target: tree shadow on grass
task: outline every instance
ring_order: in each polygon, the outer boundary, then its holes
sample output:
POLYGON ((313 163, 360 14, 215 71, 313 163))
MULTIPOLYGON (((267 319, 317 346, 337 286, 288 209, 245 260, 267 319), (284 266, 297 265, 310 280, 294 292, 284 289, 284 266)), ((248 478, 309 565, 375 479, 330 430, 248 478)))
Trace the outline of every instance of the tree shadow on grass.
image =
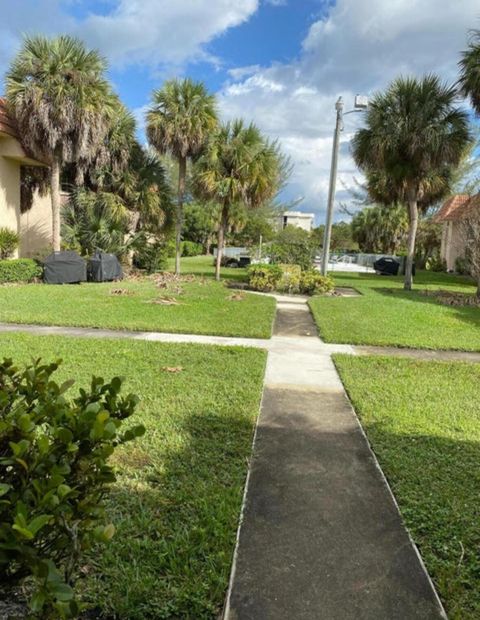
POLYGON ((480 328, 480 308, 472 306, 451 306, 440 303, 435 297, 426 295, 417 290, 411 291, 406 291, 402 289, 386 288, 379 287, 372 290, 381 295, 393 299, 402 299, 426 305, 426 311, 428 306, 443 307, 447 313, 454 315, 459 320, 469 325, 480 328))
POLYGON ((108 500, 109 515, 118 530, 110 545, 100 550, 98 557, 90 559, 91 575, 83 582, 82 589, 92 608, 86 618, 143 620, 157 618, 178 618, 196 620, 218 617, 227 588, 253 434, 252 420, 240 415, 193 415, 183 420, 179 428, 180 444, 155 455, 143 441, 126 446, 118 466, 125 471, 119 475, 118 483, 108 500))

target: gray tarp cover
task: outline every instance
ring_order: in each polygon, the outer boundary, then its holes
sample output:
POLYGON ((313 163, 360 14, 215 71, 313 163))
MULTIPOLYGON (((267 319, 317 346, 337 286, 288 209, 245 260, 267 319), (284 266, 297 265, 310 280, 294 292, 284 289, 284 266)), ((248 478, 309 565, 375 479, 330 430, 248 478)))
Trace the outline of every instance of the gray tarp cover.
POLYGON ((118 280, 123 279, 123 273, 122 268, 117 258, 114 254, 109 254, 97 251, 88 263, 88 277, 89 281, 94 281, 98 282, 118 280))
POLYGON ((44 262, 44 282, 51 284, 58 284, 82 282, 86 281, 86 263, 76 252, 70 251, 63 251, 59 252, 54 252, 47 257, 44 262))

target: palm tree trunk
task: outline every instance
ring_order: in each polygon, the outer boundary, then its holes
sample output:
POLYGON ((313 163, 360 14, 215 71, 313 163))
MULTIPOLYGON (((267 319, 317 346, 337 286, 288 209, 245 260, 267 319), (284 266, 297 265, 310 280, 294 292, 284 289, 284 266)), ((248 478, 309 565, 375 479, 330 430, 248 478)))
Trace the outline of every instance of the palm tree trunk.
POLYGON ((175 272, 178 276, 180 273, 181 241, 182 226, 183 220, 183 205, 185 192, 186 174, 186 157, 180 157, 179 162, 178 198, 176 213, 176 225, 175 223, 176 236, 175 240, 176 244, 175 265, 175 272))
POLYGON ((215 278, 218 282, 220 280, 221 260, 222 260, 224 245, 225 233, 227 225, 228 215, 228 210, 226 206, 222 209, 221 219, 218 231, 217 242, 217 254, 216 261, 215 278))
POLYGON ((404 285, 404 290, 411 290, 413 282, 413 267, 416 236, 418 224, 418 207, 415 192, 409 192, 408 200, 409 216, 409 227, 407 245, 407 254, 404 285))
POLYGON ((60 162, 58 158, 54 158, 51 166, 50 187, 52 211, 52 243, 54 251, 60 251, 61 247, 60 226, 60 213, 61 209, 60 188, 60 162))

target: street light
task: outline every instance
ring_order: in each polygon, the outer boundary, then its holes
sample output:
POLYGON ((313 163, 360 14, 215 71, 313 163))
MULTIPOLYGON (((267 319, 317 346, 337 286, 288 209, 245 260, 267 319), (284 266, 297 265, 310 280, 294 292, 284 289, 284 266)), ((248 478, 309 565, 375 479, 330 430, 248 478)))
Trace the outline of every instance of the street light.
POLYGON ((328 262, 330 247, 334 203, 338 161, 338 152, 339 148, 340 134, 343 130, 343 116, 353 113, 364 111, 368 106, 368 97, 357 94, 355 98, 354 109, 344 113, 344 103, 341 95, 335 104, 335 108, 337 113, 333 144, 330 177, 326 221, 325 226, 321 272, 326 277, 328 269, 328 262))

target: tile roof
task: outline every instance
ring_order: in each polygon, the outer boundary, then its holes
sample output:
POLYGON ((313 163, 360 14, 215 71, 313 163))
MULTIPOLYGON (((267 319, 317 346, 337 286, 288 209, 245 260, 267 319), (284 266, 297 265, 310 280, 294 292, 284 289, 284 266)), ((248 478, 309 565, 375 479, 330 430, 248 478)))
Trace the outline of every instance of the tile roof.
POLYGON ((480 207, 480 193, 472 197, 466 194, 459 194, 451 197, 444 203, 433 219, 435 222, 440 223, 450 221, 455 221, 465 218, 472 208, 480 207))
POLYGON ((18 135, 15 123, 9 115, 7 111, 5 99, 0 97, 0 133, 5 133, 18 139, 18 135))

